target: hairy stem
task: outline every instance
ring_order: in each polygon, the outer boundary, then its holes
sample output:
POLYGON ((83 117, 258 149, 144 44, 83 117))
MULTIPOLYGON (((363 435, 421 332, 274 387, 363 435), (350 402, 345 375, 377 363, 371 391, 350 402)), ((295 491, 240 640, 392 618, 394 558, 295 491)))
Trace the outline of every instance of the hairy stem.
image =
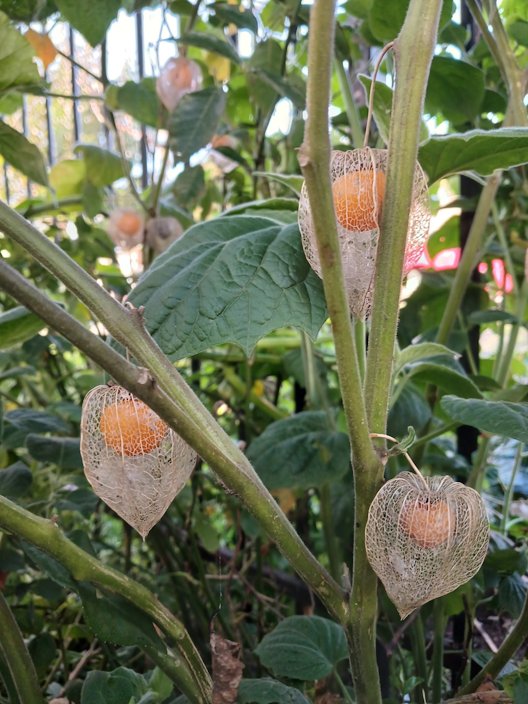
POLYGON ((366 396, 371 430, 384 433, 391 387, 391 379, 403 268, 423 106, 430 66, 434 50, 442 0, 432 0, 426 3, 415 0, 410 3, 402 30, 394 45, 396 81, 389 138, 386 186, 377 256, 371 328, 367 361, 366 396))
POLYGON ((44 704, 44 698, 41 693, 35 667, 24 642, 22 634, 1 590, 0 591, 0 652, 7 666, 12 683, 21 703, 26 704, 44 704))

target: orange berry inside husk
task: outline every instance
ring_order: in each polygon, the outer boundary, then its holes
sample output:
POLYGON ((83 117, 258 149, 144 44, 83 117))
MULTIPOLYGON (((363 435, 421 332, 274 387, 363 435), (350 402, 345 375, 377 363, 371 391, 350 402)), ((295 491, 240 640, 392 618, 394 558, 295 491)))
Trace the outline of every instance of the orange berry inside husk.
POLYGON ((129 236, 135 235, 142 226, 142 219, 138 214, 132 211, 124 211, 119 217, 116 222, 116 226, 122 234, 129 236))
POLYGON ((347 230, 361 232, 373 230, 378 228, 382 205, 385 192, 385 172, 378 170, 367 170, 351 171, 336 179, 332 185, 333 199, 336 216, 338 223, 347 230))
POLYGON ((426 548, 434 548, 444 544, 453 536, 455 525, 455 516, 453 510, 445 500, 430 501, 429 499, 421 500, 409 500, 404 504, 400 519, 400 528, 420 546, 426 548))
POLYGON ((148 454, 158 447, 168 432, 168 425, 160 418, 145 404, 137 399, 126 399, 105 407, 102 412, 100 422, 100 429, 106 445, 119 454, 134 456, 148 454))

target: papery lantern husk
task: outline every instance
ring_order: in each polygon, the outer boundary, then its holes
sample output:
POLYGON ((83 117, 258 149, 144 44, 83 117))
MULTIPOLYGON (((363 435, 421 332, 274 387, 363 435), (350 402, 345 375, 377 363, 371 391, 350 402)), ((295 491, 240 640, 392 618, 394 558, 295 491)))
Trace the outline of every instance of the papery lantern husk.
POLYGON ((160 100, 169 112, 173 112, 183 96, 189 93, 200 90, 202 83, 202 73, 198 64, 194 61, 183 56, 170 58, 162 69, 156 81, 156 91, 160 100))
POLYGON ((148 221, 145 228, 147 244, 152 248, 155 253, 159 254, 166 250, 170 244, 181 237, 183 233, 183 228, 179 221, 175 218, 170 216, 154 217, 148 221))
POLYGON ((107 231, 112 241, 115 245, 123 250, 128 251, 132 249, 143 242, 144 236, 145 221, 143 215, 134 208, 118 207, 111 211, 107 224, 107 231))
POLYGON ((403 471, 395 478, 386 482, 376 495, 369 509, 365 539, 367 557, 373 569, 382 582, 389 597, 396 607, 402 619, 427 602, 449 593, 468 581, 478 572, 486 556, 489 539, 489 523, 482 498, 475 490, 447 477, 423 477, 403 471))
MULTIPOLYGON (((345 284, 351 313, 359 319, 365 320, 371 312, 377 247, 380 233, 379 229, 385 189, 385 177, 388 154, 387 150, 366 147, 350 151, 333 151, 331 155, 330 171, 345 284)), ((429 230, 430 216, 428 202, 426 178, 420 166, 416 164, 404 266, 405 274, 416 265, 421 256, 429 230)), ((298 221, 305 255, 312 269, 321 277, 321 268, 310 205, 305 184, 300 197, 298 221)))
POLYGON ((181 491, 196 465, 197 453, 171 429, 145 404, 124 388, 115 386, 97 386, 89 392, 83 401, 81 427, 81 453, 86 477, 96 495, 144 538, 163 515, 177 494, 181 491))

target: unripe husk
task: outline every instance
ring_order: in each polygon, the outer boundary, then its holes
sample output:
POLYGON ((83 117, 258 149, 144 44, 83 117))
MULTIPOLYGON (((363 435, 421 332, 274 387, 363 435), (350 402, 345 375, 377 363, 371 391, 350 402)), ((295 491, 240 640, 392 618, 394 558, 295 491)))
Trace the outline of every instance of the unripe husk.
POLYGON ((365 538, 367 557, 372 567, 382 582, 388 595, 403 619, 415 609, 431 600, 450 593, 473 577, 481 567, 487 552, 489 537, 489 524, 484 503, 476 491, 447 477, 423 477, 407 472, 401 472, 397 477, 385 483, 374 498, 369 510, 365 538))
MULTIPOLYGON (((359 319, 365 319, 370 315, 375 275, 375 265, 385 187, 385 179, 388 151, 366 147, 346 152, 332 151, 330 168, 339 241, 346 289, 351 313, 359 319)), ((426 179, 420 165, 416 164, 404 267, 405 274, 416 265, 422 253, 429 229, 430 215, 428 204, 426 179)), ((304 251, 310 266, 321 277, 321 268, 310 204, 305 186, 303 186, 299 206, 299 223, 304 251)))
POLYGON ((196 464, 197 456, 194 450, 171 429, 145 404, 124 388, 115 386, 97 386, 89 392, 83 402, 81 426, 81 453, 85 474, 96 495, 139 533, 144 538, 163 515, 171 503, 184 486, 196 464))

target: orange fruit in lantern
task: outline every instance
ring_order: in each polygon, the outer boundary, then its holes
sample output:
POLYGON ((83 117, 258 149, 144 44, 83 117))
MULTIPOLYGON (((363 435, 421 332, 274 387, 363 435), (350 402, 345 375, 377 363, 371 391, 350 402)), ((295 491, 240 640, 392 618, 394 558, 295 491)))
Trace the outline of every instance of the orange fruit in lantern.
POLYGON ((426 548, 435 548, 445 543, 454 534, 455 524, 455 516, 453 510, 445 500, 432 501, 428 499, 422 500, 411 500, 404 504, 400 519, 400 528, 420 546, 426 548))
POLYGON ((385 173, 381 171, 369 170, 350 171, 334 181, 332 187, 334 206, 338 223, 347 230, 361 232, 377 229, 379 221, 385 190, 385 173))
POLYGON ((116 221, 116 226, 122 234, 129 236, 135 235, 142 226, 142 220, 140 216, 133 211, 122 211, 116 221))
POLYGON ((154 413, 148 406, 138 399, 127 399, 105 407, 102 412, 100 422, 100 429, 106 445, 111 448, 117 453, 132 456, 148 454, 158 447, 168 432, 168 427, 165 422, 154 413))

